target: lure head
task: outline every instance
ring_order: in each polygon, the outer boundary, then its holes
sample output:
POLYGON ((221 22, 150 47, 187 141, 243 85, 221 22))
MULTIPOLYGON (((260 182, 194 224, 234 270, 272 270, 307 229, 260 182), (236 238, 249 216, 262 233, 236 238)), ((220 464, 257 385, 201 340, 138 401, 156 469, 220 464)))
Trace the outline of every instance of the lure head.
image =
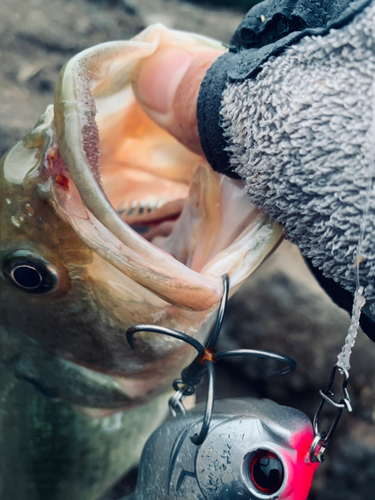
POLYGON ((309 451, 313 438, 312 425, 308 418, 298 410, 282 406, 268 400, 244 399, 229 399, 215 402, 215 410, 207 438, 201 446, 195 446, 190 439, 200 428, 204 409, 199 405, 185 416, 180 416, 157 429, 147 442, 142 456, 138 482, 135 496, 136 500, 157 499, 181 500, 195 498, 202 500, 275 500, 306 500, 317 465, 309 462, 309 451))

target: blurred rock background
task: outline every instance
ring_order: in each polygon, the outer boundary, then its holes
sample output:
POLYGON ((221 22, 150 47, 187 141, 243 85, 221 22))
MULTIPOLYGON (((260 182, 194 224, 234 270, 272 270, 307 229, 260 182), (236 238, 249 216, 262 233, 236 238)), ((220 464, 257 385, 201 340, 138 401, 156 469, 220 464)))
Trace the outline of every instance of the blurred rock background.
MULTIPOLYGON (((77 0, 73 2, 60 0, 1 0, 0 8, 0 155, 33 126, 47 105, 53 101, 53 93, 58 74, 64 63, 77 52, 92 45, 111 40, 130 38, 150 23, 161 22, 169 27, 202 33, 219 39, 226 43, 242 18, 244 9, 255 2, 251 0, 213 0, 188 2, 176 0, 77 0)), ((349 323, 348 315, 335 306, 317 284, 305 265, 296 247, 286 241, 249 280, 230 302, 220 348, 253 348, 271 350, 293 357, 299 363, 297 372, 284 378, 267 380, 264 376, 267 370, 265 364, 239 360, 224 364, 218 370, 218 397, 245 396, 269 397, 280 403, 297 407, 312 417, 319 402, 318 390, 327 383, 330 371, 342 346, 349 323)), ((352 415, 344 415, 339 428, 329 448, 326 462, 318 471, 309 500, 373 500, 375 484, 375 347, 361 332, 352 359, 350 390, 354 408, 352 415)), ((103 500, 115 500, 132 489, 137 474, 133 472, 107 494, 103 500)), ((204 386, 198 396, 204 399, 204 386)))

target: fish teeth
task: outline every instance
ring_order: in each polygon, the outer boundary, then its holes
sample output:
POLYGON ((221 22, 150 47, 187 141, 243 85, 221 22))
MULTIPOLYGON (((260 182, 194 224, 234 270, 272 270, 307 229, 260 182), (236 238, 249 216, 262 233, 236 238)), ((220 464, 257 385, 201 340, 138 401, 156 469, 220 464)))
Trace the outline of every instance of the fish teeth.
POLYGON ((131 202, 131 204, 130 208, 127 213, 127 215, 133 215, 137 208, 138 204, 137 202, 131 202))
POLYGON ((120 216, 124 214, 127 210, 128 209, 128 205, 123 205, 118 211, 118 213, 120 216))
POLYGON ((147 202, 132 201, 122 205, 118 212, 120 216, 125 215, 125 216, 138 215, 142 215, 146 213, 150 213, 159 210, 164 204, 166 200, 154 199, 147 202))
POLYGON ((153 199, 155 200, 149 201, 147 208, 147 212, 149 213, 157 209, 158 200, 157 200, 153 199))
POLYGON ((147 206, 146 204, 142 203, 141 202, 138 208, 138 212, 136 212, 140 215, 142 215, 143 214, 145 209, 147 206))
POLYGON ((159 210, 164 204, 164 200, 160 200, 156 203, 155 208, 155 210, 159 210))

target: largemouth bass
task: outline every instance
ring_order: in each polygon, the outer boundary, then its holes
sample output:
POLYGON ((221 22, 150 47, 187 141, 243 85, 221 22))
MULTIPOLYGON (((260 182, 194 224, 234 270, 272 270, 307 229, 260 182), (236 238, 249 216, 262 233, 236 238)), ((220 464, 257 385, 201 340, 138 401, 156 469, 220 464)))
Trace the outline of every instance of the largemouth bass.
POLYGON ((201 340, 207 335, 211 316, 218 306, 222 293, 222 274, 229 274, 232 293, 282 240, 282 229, 251 204, 241 183, 214 173, 204 159, 190 152, 146 117, 137 103, 132 90, 132 78, 143 58, 150 57, 161 47, 176 45, 222 48, 218 42, 196 35, 168 30, 157 24, 130 41, 110 42, 86 50, 76 56, 62 69, 56 91, 54 106, 49 106, 32 131, 13 147, 1 160, 0 277, 0 362, 10 374, 1 378, 1 441, 8 443, 2 450, 0 498, 23 500, 73 498, 95 500, 118 477, 138 461, 142 444, 164 418, 166 391, 183 366, 191 360, 191 350, 178 342, 145 333, 139 337, 139 347, 135 353, 126 345, 125 332, 129 326, 140 323, 151 323, 181 330, 201 340), (23 444, 46 427, 64 428, 66 432, 46 441, 43 456, 48 456, 48 444, 55 449, 50 463, 35 465, 38 454, 38 438, 33 441, 33 449, 23 451, 23 444), (96 453, 83 453, 79 446, 59 447, 58 439, 75 441, 76 432, 86 436, 86 441, 99 442, 96 453), (88 488, 87 475, 94 474, 109 449, 123 464, 109 462, 94 487, 88 488), (23 401, 26 393, 32 403, 25 407, 49 408, 40 412, 32 425, 24 426, 23 401), (106 419, 117 418, 117 430, 124 438, 106 440, 106 419), (19 426, 13 442, 5 440, 10 413, 19 426), (18 490, 16 474, 23 475, 26 484, 36 484, 35 491, 18 490), (11 475, 5 474, 17 453, 24 456, 11 475), (82 452, 86 473, 77 472, 76 458, 82 452), (58 461, 73 464, 57 475, 58 461), (52 488, 43 491, 45 480, 52 488), (140 445, 134 446, 134 435, 140 445))

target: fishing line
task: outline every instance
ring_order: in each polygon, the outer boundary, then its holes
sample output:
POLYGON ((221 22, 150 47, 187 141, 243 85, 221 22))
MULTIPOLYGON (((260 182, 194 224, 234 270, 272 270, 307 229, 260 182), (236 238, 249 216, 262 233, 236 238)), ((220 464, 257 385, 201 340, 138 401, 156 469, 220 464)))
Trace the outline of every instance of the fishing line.
POLYGON ((356 286, 354 297, 350 324, 346 338, 342 349, 337 358, 337 362, 334 366, 331 372, 330 379, 326 388, 319 391, 322 400, 314 417, 313 424, 315 434, 315 438, 310 449, 310 460, 313 462, 323 462, 325 458, 325 452, 329 442, 336 429, 344 409, 347 409, 350 413, 352 409, 348 388, 349 381, 350 359, 357 338, 361 313, 366 301, 364 295, 365 291, 360 282, 360 265, 365 259, 365 249, 364 245, 371 204, 371 192, 373 188, 375 149, 375 82, 373 82, 372 89, 372 108, 371 125, 369 131, 369 146, 368 163, 367 168, 365 162, 361 163, 366 176, 367 171, 367 178, 365 199, 358 243, 354 255, 355 282, 356 286), (336 414, 328 431, 319 431, 319 421, 322 410, 326 402, 336 408, 336 414), (342 398, 338 401, 334 399, 335 394, 332 389, 337 373, 343 376, 342 390, 343 394, 342 398))
POLYGON ((342 350, 338 356, 337 366, 350 370, 350 358, 356 339, 358 332, 360 318, 362 309, 366 302, 364 295, 364 287, 360 285, 360 271, 359 273, 360 264, 365 260, 364 251, 364 243, 370 208, 371 194, 373 183, 374 171, 375 143, 375 81, 372 87, 372 115, 369 139, 370 144, 368 166, 363 163, 362 164, 367 173, 366 197, 360 229, 359 239, 355 255, 354 265, 355 269, 356 287, 353 304, 350 327, 342 350))

